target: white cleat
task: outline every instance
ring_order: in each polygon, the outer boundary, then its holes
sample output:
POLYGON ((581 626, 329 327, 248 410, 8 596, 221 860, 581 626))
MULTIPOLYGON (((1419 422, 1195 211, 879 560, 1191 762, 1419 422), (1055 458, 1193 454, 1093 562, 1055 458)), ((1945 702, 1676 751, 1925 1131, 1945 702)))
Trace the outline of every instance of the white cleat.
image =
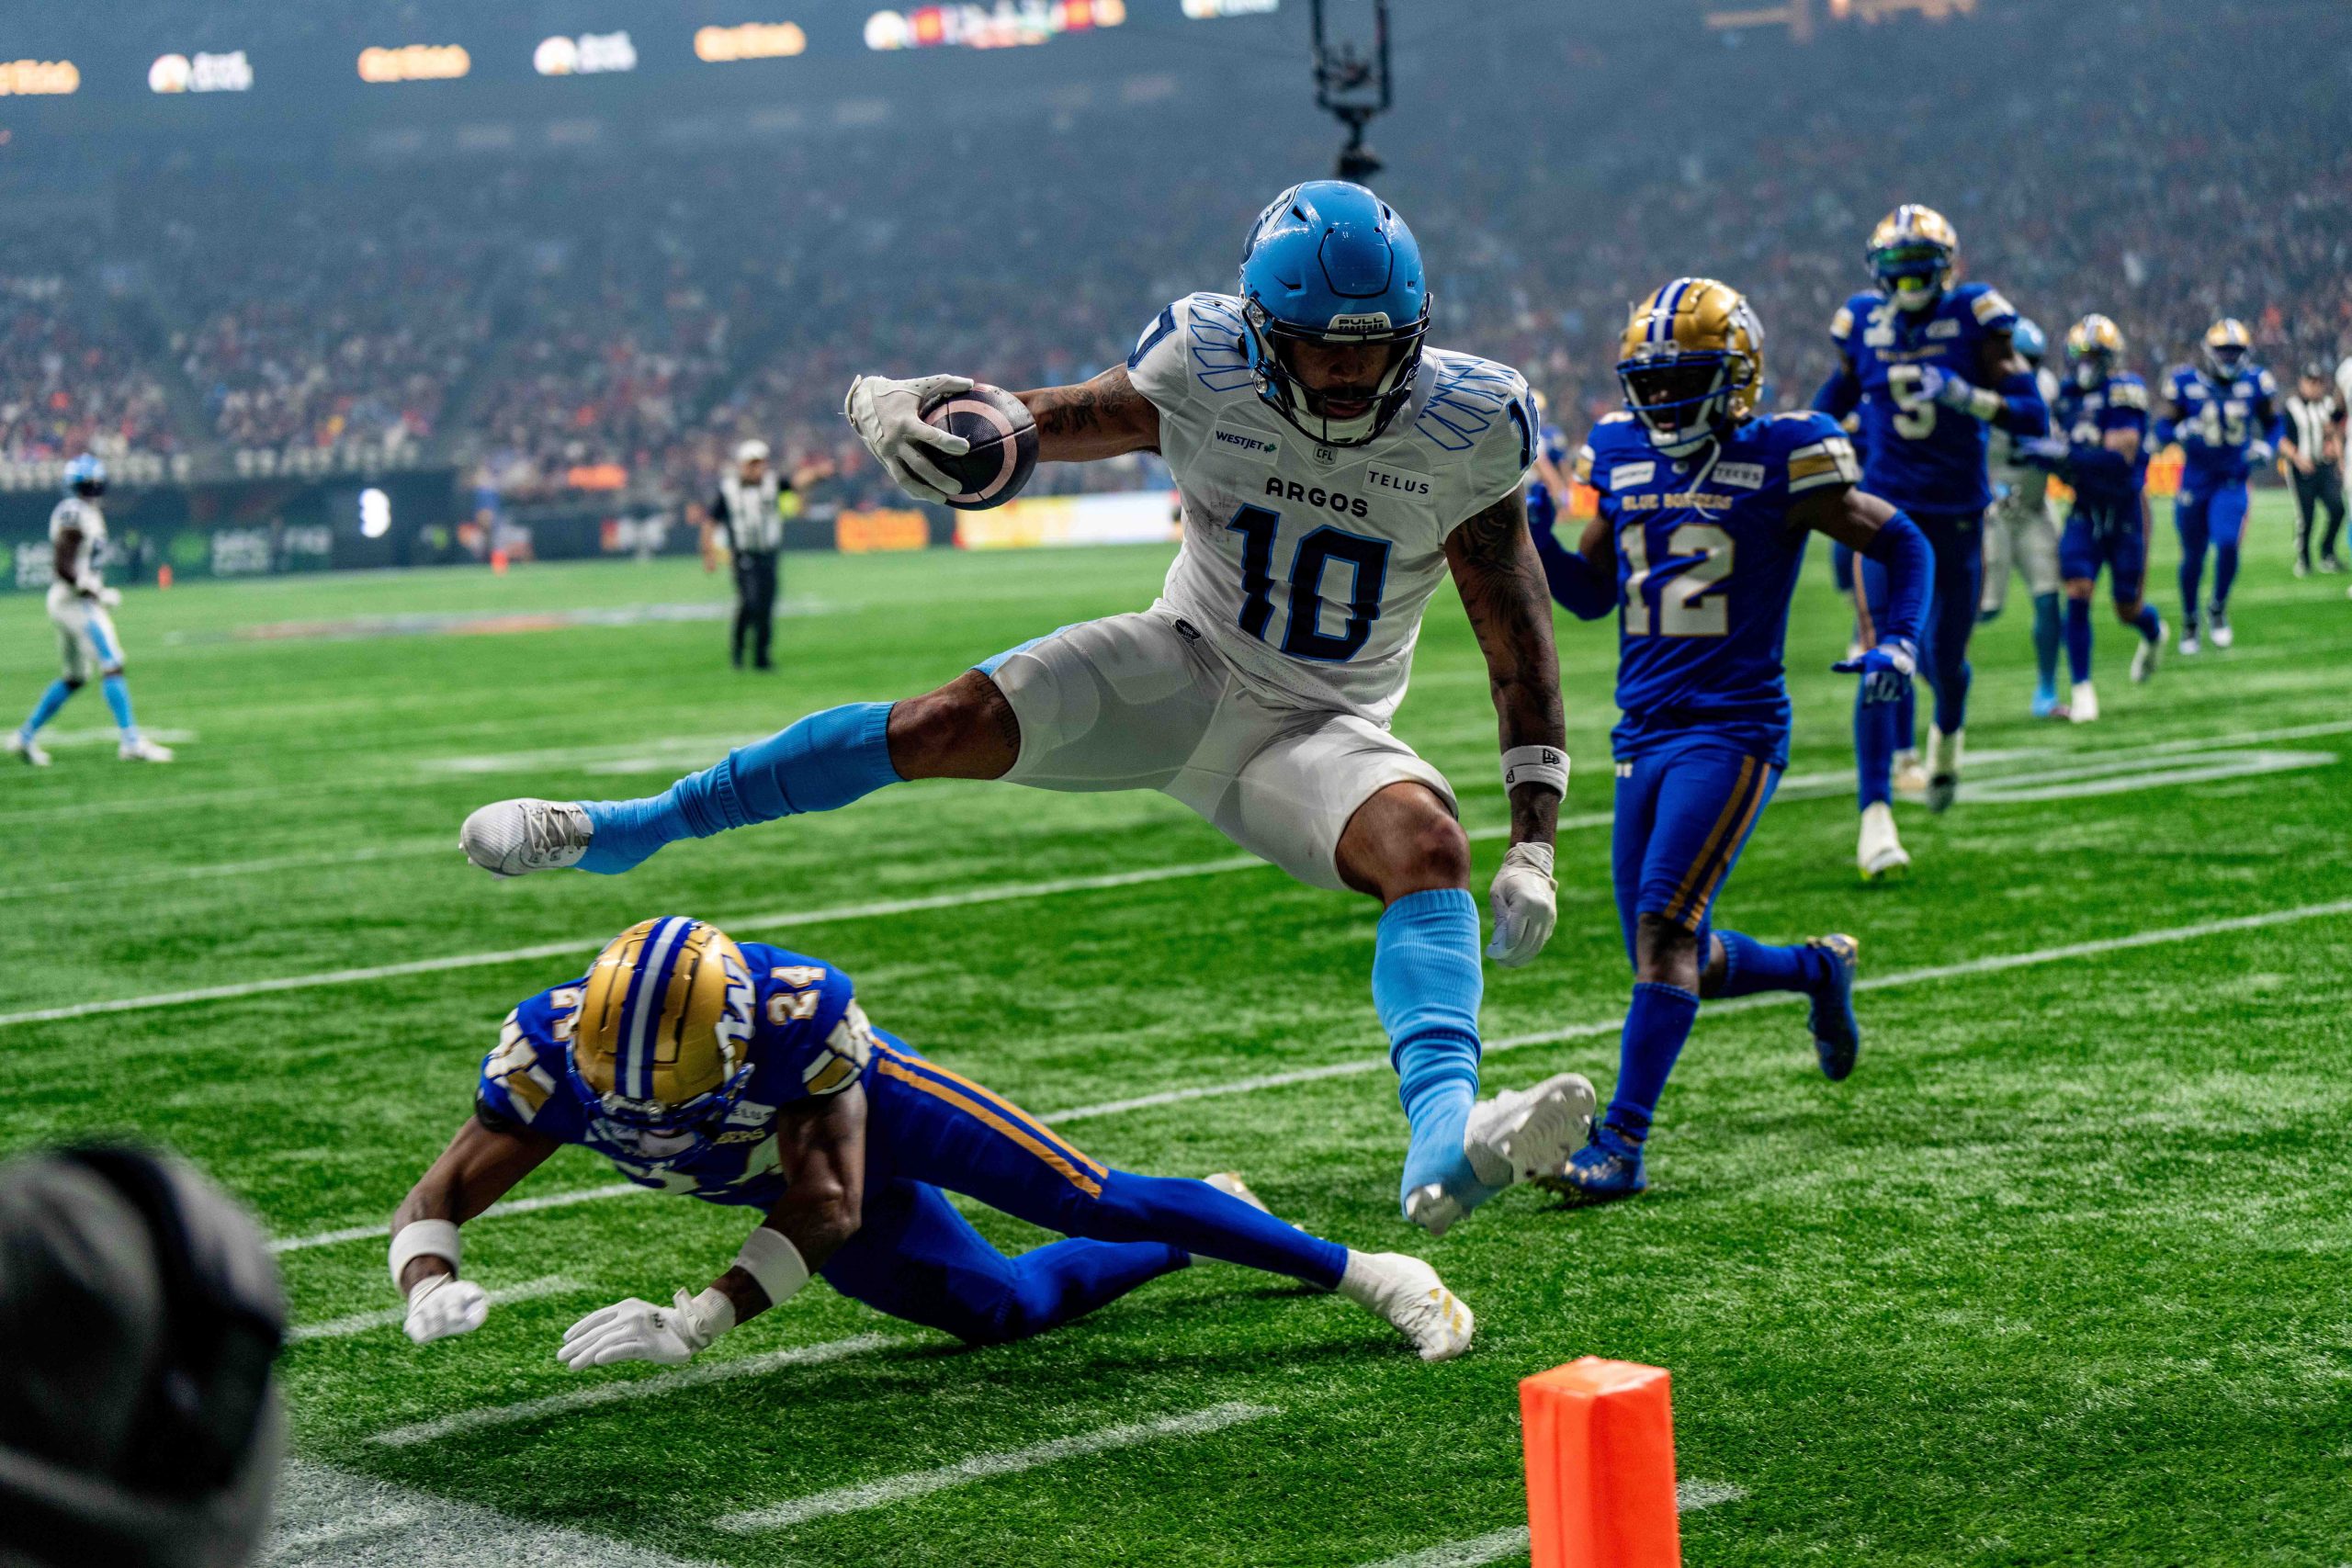
POLYGON ((1472 1311, 1449 1291, 1430 1264, 1411 1256, 1393 1253, 1367 1254, 1350 1249, 1339 1293, 1388 1322, 1407 1337, 1424 1361, 1436 1362, 1456 1358, 1469 1348, 1476 1327, 1472 1311))
POLYGON ((2097 721, 2100 716, 2096 691, 2091 681, 2075 682, 2072 688, 2067 712, 2068 719, 2075 724, 2085 724, 2097 721))
POLYGON ((575 866, 588 848, 593 831, 587 814, 576 804, 526 797, 501 801, 474 810, 461 826, 460 845, 472 863, 502 878, 575 866))
POLYGON ((137 739, 124 740, 119 745, 118 757, 119 761, 166 763, 173 761, 175 755, 171 749, 141 736, 137 739))
POLYGON ((2153 639, 2143 638, 2132 658, 2130 668, 2130 678, 2135 683, 2145 683, 2156 671, 2165 637, 2165 629, 2160 618, 2156 635, 2153 639))
POLYGON ((2221 649, 2228 649, 2233 646, 2234 638, 2233 630, 2226 621, 2217 620, 2211 627, 2211 639, 2214 647, 2221 649))
POLYGON ((1201 1179, 1208 1185, 1263 1213, 1272 1213, 1271 1209, 1247 1184, 1238 1172, 1227 1171, 1212 1174, 1201 1179))
POLYGON ((51 767, 52 760, 50 754, 34 740, 17 731, 11 731, 6 740, 6 750, 27 765, 38 768, 51 767))
POLYGON ((1865 881, 1905 873, 1912 863, 1900 842, 1890 805, 1876 801, 1861 810, 1857 852, 1857 867, 1865 881))
MULTIPOLYGON (((2184 632, 2179 641, 2178 651, 2182 656, 2192 657, 2201 653, 2201 643, 2194 628, 2184 632)), ((2222 634, 2217 629, 2214 635, 2214 640, 2217 647, 2226 646, 2222 639, 2222 634)))
POLYGON ((1893 761, 1891 784, 1895 793, 1908 796, 1925 795, 1930 780, 1917 750, 1905 750, 1897 752, 1893 761))
MULTIPOLYGON (((1467 1121, 1463 1146, 1476 1180, 1489 1189, 1504 1189, 1555 1173, 1588 1138, 1597 1098, 1590 1081, 1577 1073, 1561 1073, 1523 1090, 1506 1090, 1475 1106, 1467 1121)), ((1469 1211, 1457 1197, 1434 1182, 1413 1193, 1407 1202, 1407 1217, 1435 1237, 1441 1237, 1469 1211)))

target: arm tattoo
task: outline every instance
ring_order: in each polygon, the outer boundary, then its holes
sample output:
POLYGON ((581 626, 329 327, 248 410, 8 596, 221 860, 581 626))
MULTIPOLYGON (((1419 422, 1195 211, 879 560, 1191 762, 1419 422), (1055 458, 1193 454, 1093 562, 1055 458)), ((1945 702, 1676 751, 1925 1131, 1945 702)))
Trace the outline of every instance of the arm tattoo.
POLYGON ((1038 393, 1031 407, 1041 434, 1074 436, 1092 433, 1101 427, 1102 397, 1091 383, 1050 389, 1038 393))
MULTIPOLYGON (((1550 597, 1519 492, 1514 491, 1463 523, 1445 542, 1452 572, 1489 669, 1490 689, 1498 716, 1501 748, 1544 743, 1565 750, 1565 730, 1550 597)), ((1511 792, 1512 841, 1552 841, 1561 797, 1549 789, 1522 784, 1511 792)))
POLYGON ((1040 439, 1040 457, 1046 460, 1088 460, 1140 450, 1157 450, 1159 422, 1157 407, 1135 389, 1124 366, 1115 367, 1080 385, 1036 389, 1017 394, 1035 418, 1040 439))

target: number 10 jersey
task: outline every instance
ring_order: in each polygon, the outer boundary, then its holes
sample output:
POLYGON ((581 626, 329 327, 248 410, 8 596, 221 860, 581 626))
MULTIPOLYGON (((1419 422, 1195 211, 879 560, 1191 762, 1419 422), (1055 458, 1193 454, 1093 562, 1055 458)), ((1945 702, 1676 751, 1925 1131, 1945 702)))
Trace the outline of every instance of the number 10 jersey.
POLYGON ((1133 385, 1159 411, 1161 452, 1175 477, 1182 504, 1182 543, 1159 603, 1200 631, 1261 696, 1283 705, 1338 709, 1385 725, 1404 695, 1423 610, 1447 569, 1443 542, 1458 525, 1514 491, 1532 464, 1537 421, 1526 381, 1510 367, 1443 350, 1425 350, 1409 400, 1379 438, 1360 446, 1322 446, 1287 423, 1257 394, 1239 299, 1204 292, 1170 305, 1144 331, 1126 364, 1133 385))

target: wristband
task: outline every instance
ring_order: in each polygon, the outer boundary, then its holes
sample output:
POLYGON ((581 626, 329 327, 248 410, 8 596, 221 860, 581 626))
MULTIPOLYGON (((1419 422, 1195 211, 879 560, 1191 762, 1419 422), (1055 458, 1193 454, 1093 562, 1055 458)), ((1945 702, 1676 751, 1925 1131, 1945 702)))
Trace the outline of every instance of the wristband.
POLYGON ((735 1307, 731 1299, 713 1285, 689 1300, 682 1290, 677 1292, 676 1310, 683 1319, 677 1325, 682 1331, 680 1337, 691 1352, 697 1353, 736 1325, 735 1307))
POLYGON ((2002 411, 2005 401, 1998 393, 1989 389, 1980 387, 1973 389, 1968 398, 1966 411, 1971 416, 1982 422, 1991 423, 2002 411))
POLYGON ((453 1274, 459 1265, 461 1249, 458 1224, 448 1220, 417 1220, 401 1228, 391 1238, 389 1254, 390 1275, 396 1290, 401 1289, 401 1277, 407 1264, 419 1257, 437 1257, 448 1262, 453 1274))
POLYGON ((1562 749, 1544 745, 1513 747, 1504 752, 1501 759, 1502 776, 1507 792, 1521 784, 1533 784, 1550 788, 1565 798, 1570 770, 1569 758, 1562 749))
POLYGON ((763 1224, 751 1232, 734 1262, 759 1285, 772 1307, 782 1304, 807 1283, 811 1274, 795 1244, 781 1232, 763 1224))

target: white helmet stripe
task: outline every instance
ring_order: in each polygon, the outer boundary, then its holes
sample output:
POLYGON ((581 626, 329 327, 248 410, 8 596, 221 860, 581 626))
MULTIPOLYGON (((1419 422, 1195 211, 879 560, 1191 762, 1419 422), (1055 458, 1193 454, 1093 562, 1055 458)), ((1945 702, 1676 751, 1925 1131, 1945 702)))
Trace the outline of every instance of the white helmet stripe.
POLYGON ((652 1100, 653 1045, 669 986, 671 961, 677 947, 693 928, 692 920, 667 917, 658 923, 642 949, 621 1022, 619 1060, 616 1068, 616 1087, 626 1098, 652 1100))

